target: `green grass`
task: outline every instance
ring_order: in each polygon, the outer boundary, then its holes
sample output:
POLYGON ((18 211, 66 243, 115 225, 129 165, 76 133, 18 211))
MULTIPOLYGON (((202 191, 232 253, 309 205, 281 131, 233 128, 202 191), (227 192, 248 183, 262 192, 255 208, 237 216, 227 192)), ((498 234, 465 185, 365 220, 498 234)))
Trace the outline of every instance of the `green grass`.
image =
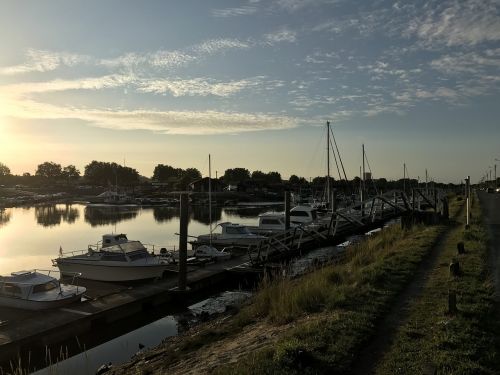
POLYGON ((493 288, 487 272, 487 236, 484 226, 480 220, 481 214, 479 205, 473 208, 473 220, 469 229, 464 230, 463 219, 459 226, 449 235, 438 262, 439 266, 431 275, 422 294, 411 307, 408 321, 400 329, 391 348, 377 369, 377 374, 421 374, 425 367, 436 369, 438 374, 494 374, 499 372, 500 366, 498 354, 498 339, 500 332, 493 296, 493 288), (457 303, 458 313, 452 316, 448 312, 448 290, 455 290, 457 294, 457 303), (453 258, 460 262, 461 274, 457 277, 450 277, 448 265, 453 258), (466 254, 457 255, 456 243, 464 241, 466 254))
MULTIPOLYGON (((428 227, 416 226, 406 231, 397 226, 392 226, 374 237, 355 246, 348 251, 345 263, 320 269, 297 280, 285 279, 266 283, 255 297, 252 304, 245 309, 246 316, 255 319, 266 319, 271 324, 278 325, 292 322, 293 327, 279 340, 277 345, 265 347, 260 351, 251 354, 235 365, 223 367, 216 371, 221 374, 280 373, 290 374, 341 373, 349 370, 354 356, 373 333, 378 322, 388 310, 399 292, 408 284, 419 264, 432 248, 440 234, 447 230, 445 225, 428 227)), ((456 213, 460 206, 460 201, 449 208, 456 213)))
MULTIPOLYGON (((188 357, 196 356, 197 349, 212 351, 211 344, 219 340, 238 341, 240 335, 254 333, 255 337, 264 336, 270 329, 277 333, 277 339, 268 342, 264 338, 260 349, 248 351, 238 362, 221 366, 214 371, 220 374, 299 374, 340 373, 349 371, 356 354, 373 335, 376 327, 396 300, 398 295, 412 279, 416 270, 435 244, 440 236, 448 230, 447 225, 427 226, 418 226, 405 230, 398 225, 394 225, 361 243, 348 249, 345 259, 341 264, 327 266, 297 279, 265 279, 249 304, 241 308, 239 313, 221 325, 202 327, 198 333, 178 338, 166 349, 157 354, 161 359, 161 368, 168 372, 168 365, 188 357)), ((463 206, 463 201, 452 200, 450 206, 451 216, 463 206)))

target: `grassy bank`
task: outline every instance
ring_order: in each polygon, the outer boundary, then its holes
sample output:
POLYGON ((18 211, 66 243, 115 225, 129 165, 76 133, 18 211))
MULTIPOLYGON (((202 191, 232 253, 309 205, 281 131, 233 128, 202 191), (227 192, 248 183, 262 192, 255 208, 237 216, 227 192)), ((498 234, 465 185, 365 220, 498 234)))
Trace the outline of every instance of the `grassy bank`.
POLYGON ((461 219, 460 225, 450 233, 439 258, 439 267, 432 272, 422 294, 411 306, 408 320, 400 329, 391 348, 377 368, 377 374, 421 374, 425 372, 443 374, 490 374, 499 373, 500 363, 497 353, 499 329, 498 319, 493 298, 493 287, 488 277, 487 266, 487 234, 481 219, 480 205, 474 205, 472 212, 472 222, 470 228, 466 230, 461 219), (458 312, 454 314, 448 312, 448 290, 456 291, 458 312), (458 277, 450 276, 449 264, 455 258, 460 264, 460 273, 458 277), (457 255, 457 242, 464 242, 466 253, 457 255))
MULTIPOLYGON (((344 263, 326 267, 297 279, 266 280, 249 305, 243 307, 239 313, 220 324, 216 322, 196 329, 185 336, 172 339, 168 344, 124 367, 117 369, 118 373, 139 373, 147 368, 156 373, 189 373, 210 372, 222 374, 294 374, 337 373, 348 372, 356 355, 375 332, 377 326, 397 299, 399 294, 413 278, 420 265, 429 255, 440 238, 448 229, 448 225, 418 226, 404 230, 397 224, 348 249, 344 263)), ((452 215, 461 208, 463 201, 453 200, 449 210, 452 215)))
POLYGON ((319 270, 298 280, 281 280, 265 287, 256 295, 254 303, 243 313, 254 319, 266 319, 272 324, 295 323, 275 345, 263 348, 258 353, 253 353, 234 366, 222 368, 218 373, 285 373, 289 374, 343 372, 350 368, 353 356, 374 331, 375 324, 389 308, 394 298, 411 279, 420 262, 426 256, 438 237, 445 230, 443 226, 427 227, 415 227, 407 232, 396 226, 384 231, 376 237, 356 246, 349 253, 349 258, 345 264, 319 270))

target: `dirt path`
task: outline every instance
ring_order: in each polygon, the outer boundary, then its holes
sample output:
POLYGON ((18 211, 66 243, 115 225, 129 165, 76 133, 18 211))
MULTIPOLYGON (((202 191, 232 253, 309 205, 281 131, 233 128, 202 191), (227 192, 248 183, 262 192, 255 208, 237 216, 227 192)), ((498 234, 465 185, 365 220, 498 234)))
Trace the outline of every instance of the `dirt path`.
POLYGON ((500 194, 490 194, 483 192, 479 192, 478 195, 485 219, 485 222, 488 229, 490 240, 488 244, 489 250, 489 254, 488 261, 491 274, 493 277, 495 288, 495 297, 497 302, 500 302, 500 194))
POLYGON ((366 375, 374 373, 380 360, 382 359, 385 352, 389 349, 398 330, 408 320, 409 308, 412 303, 421 293, 427 281, 430 274, 435 270, 438 265, 438 258, 448 239, 451 234, 452 229, 456 228, 458 224, 449 226, 437 239, 432 249, 426 258, 423 260, 415 274, 413 281, 402 291, 383 320, 378 325, 372 339, 364 347, 353 362, 352 374, 366 375))

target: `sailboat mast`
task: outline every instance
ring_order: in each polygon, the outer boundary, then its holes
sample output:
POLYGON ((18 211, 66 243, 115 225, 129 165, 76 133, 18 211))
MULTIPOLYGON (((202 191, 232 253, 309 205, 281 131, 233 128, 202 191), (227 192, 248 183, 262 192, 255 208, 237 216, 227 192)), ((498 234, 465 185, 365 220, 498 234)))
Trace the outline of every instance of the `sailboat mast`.
POLYGON ((328 209, 330 206, 330 156, 330 151, 329 153, 330 146, 329 148, 330 141, 329 137, 330 133, 330 123, 331 122, 327 121, 327 179, 326 190, 327 198, 326 200, 328 209))
POLYGON ((362 187, 363 191, 364 191, 366 187, 365 184, 365 151, 364 144, 362 144, 362 187))
POLYGON ((403 163, 403 192, 406 192, 406 165, 407 164, 403 163))
POLYGON ((212 210, 211 191, 211 156, 209 153, 209 177, 208 188, 209 192, 208 196, 209 200, 209 231, 210 235, 209 239, 210 243, 210 246, 212 246, 212 210))

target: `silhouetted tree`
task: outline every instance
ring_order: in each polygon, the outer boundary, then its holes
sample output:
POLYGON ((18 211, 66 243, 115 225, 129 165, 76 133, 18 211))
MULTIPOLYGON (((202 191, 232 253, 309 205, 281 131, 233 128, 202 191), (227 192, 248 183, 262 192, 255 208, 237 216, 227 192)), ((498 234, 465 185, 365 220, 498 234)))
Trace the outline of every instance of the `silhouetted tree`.
POLYGON ((124 167, 115 163, 93 161, 85 167, 84 178, 90 183, 101 185, 132 185, 139 182, 139 173, 135 169, 128 167, 124 167))
POLYGON ((0 177, 7 176, 11 174, 10 170, 5 164, 1 163, 0 164, 0 177))
POLYGON ((37 166, 37 168, 36 175, 47 179, 58 179, 60 178, 62 174, 62 170, 61 165, 54 162, 45 162, 37 166))
POLYGON ((172 179, 177 179, 181 177, 182 173, 182 169, 178 168, 175 168, 168 165, 159 164, 155 167, 152 179, 161 182, 166 182, 172 179))
POLYGON ((227 169, 224 174, 223 179, 225 183, 230 184, 237 184, 246 181, 250 179, 250 173, 247 169, 243 168, 235 168, 231 169, 227 169))
POLYGON ((62 171, 62 177, 66 179, 68 182, 73 180, 77 180, 80 176, 80 171, 73 165, 69 165, 65 167, 64 167, 62 171))

